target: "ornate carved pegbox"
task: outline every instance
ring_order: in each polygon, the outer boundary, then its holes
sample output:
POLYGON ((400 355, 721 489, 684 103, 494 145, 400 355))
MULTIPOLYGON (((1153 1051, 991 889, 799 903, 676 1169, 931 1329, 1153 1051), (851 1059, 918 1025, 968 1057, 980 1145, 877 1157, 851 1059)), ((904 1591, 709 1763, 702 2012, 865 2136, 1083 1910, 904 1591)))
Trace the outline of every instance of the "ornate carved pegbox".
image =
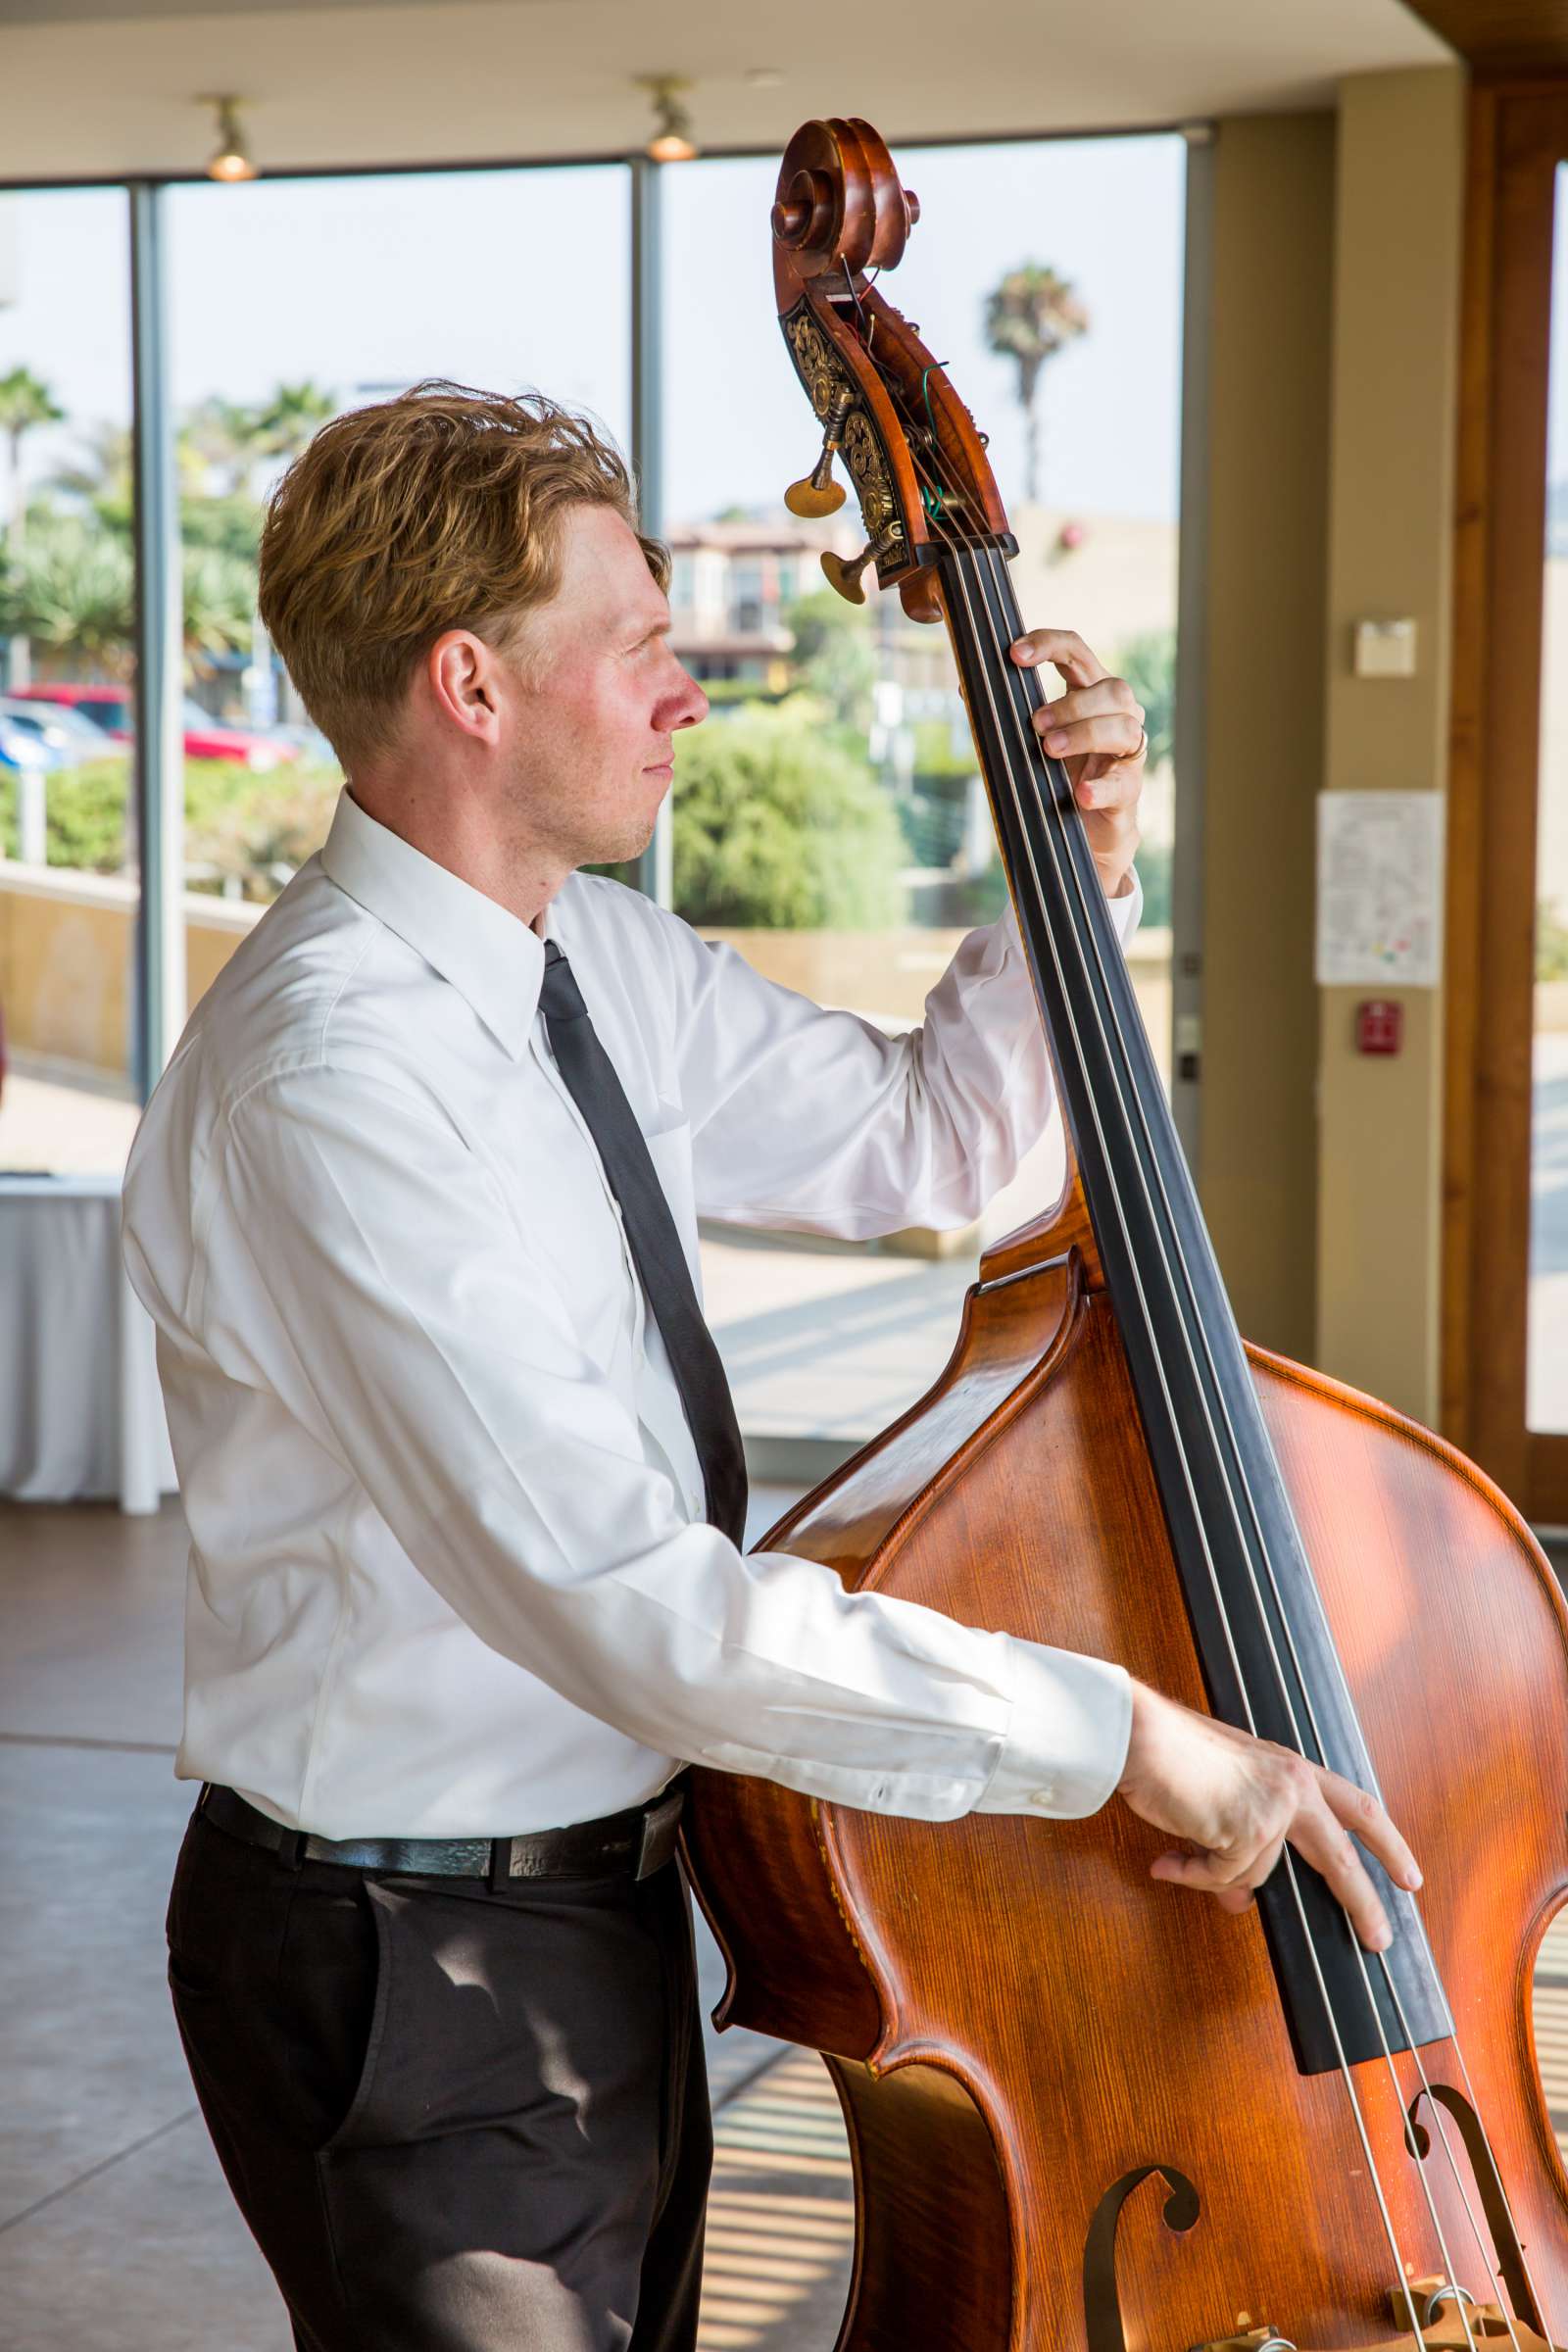
MULTIPOLYGON (((883 547, 877 564, 879 577, 896 574, 907 566, 908 555, 903 523, 893 492, 888 457, 862 403, 856 399, 842 424, 843 457, 860 505, 869 540, 883 547)), ((781 322, 790 354, 818 419, 825 423, 837 399, 846 391, 854 395, 857 387, 812 314, 808 299, 804 298, 781 322)))

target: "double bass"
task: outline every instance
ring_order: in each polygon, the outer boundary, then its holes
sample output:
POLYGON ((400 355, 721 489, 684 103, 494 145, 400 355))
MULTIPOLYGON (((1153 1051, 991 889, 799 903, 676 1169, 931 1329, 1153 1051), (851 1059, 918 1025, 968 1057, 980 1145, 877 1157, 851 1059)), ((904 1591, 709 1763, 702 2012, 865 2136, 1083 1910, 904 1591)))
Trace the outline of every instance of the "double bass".
POLYGON ((1540 2352, 1568 2328, 1568 2187, 1534 2058, 1530 2005, 1534 1957, 1568 1885, 1568 1616, 1547 1562, 1506 1498, 1450 1446, 1383 1404, 1240 1340, 1065 775, 1031 724, 1042 690, 1005 653, 1022 631, 1006 564, 1015 549, 979 432, 943 368, 881 290, 919 216, 880 137, 860 120, 808 122, 785 151, 771 220, 777 303, 787 351, 823 431, 822 459, 791 495, 797 512, 832 512, 843 466, 865 516, 865 556, 825 567, 857 599, 866 567, 913 619, 947 625, 1053 1059, 1070 1154, 1055 1207, 984 1253, 950 1363, 929 1394, 770 1532, 766 1544, 830 1563, 849 1587, 898 1593, 980 1626, 1108 1658, 1180 1700, 1328 1765, 1381 1796, 1424 1863, 1419 1900, 1367 1861, 1395 1932, 1386 1952, 1365 1952, 1321 1880, 1290 1849, 1244 1917, 1151 1880, 1163 1839, 1117 1800, 1081 1822, 977 1815, 935 1826, 809 1800, 761 1780, 696 1773, 685 1829, 690 1872, 729 1966, 718 2015, 823 2052, 841 2098, 854 2164, 858 2242, 839 2352, 1540 2352))

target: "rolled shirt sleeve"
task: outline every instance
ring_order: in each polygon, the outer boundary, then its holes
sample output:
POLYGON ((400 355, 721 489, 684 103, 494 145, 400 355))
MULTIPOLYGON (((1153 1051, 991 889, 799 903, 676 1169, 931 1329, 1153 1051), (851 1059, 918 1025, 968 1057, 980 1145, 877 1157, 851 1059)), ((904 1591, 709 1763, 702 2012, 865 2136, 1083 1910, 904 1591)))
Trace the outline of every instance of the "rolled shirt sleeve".
MULTIPOLYGON (((199 1310, 202 1343, 232 1381, 264 1387, 327 1440, 417 1572, 484 1642, 583 1709, 656 1750, 865 1809, 941 1820, 974 1809, 1075 1817, 1102 1804, 1122 1772, 1131 1706, 1121 1668, 967 1626, 896 1596, 847 1592, 832 1569, 784 1553, 742 1554, 718 1530, 684 1519, 669 1478, 646 1459, 636 1423, 577 1338, 567 1303, 485 1167, 432 1106, 376 1076, 315 1066, 259 1081, 228 1110, 208 1209, 199 1310), (272 1318, 228 1311, 224 1268, 243 1266, 276 1305, 272 1318)), ((1037 1107, 1040 1078, 1024 1037, 1020 952, 994 929, 964 944, 923 1054, 904 1056, 902 1084, 940 1086, 952 1125, 913 1213, 959 1199, 953 1156, 979 1126, 979 1093, 1001 1059, 1037 1107), (976 1061, 956 1049, 962 997, 991 989, 1000 1001, 976 1061)), ((864 1152, 866 1194, 894 1184, 907 1152, 900 1145, 864 1152)), ((868 1041, 842 1050, 872 1076, 898 1059, 868 1041)))

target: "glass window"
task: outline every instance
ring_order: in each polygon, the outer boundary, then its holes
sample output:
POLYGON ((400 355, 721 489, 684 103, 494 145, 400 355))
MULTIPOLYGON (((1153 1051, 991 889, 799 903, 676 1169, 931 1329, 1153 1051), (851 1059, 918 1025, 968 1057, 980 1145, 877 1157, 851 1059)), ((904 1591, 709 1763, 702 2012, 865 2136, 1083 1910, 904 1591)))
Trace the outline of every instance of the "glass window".
POLYGON ((592 413, 625 449, 629 427, 629 218, 626 169, 615 166, 181 186, 171 195, 173 377, 179 423, 190 700, 185 710, 187 963, 193 1003, 262 910, 324 837, 342 779, 334 755, 295 694, 256 613, 256 554, 265 500, 282 470, 327 417, 436 376, 506 393, 533 388, 592 413), (506 255, 505 298, 474 302, 471 274, 451 257, 470 252, 477 232, 487 253, 506 255), (594 300, 582 298, 582 253, 594 255, 594 300), (568 210, 574 233, 564 241, 559 223, 568 210))
MULTIPOLYGON (((713 718, 677 748, 673 824, 676 906, 707 935, 728 939, 767 974, 898 1032, 912 1025, 965 930, 1003 910, 1004 888, 945 633, 908 623, 895 596, 845 605, 821 577, 822 552, 857 553, 863 536, 854 499, 826 524, 795 523, 781 493, 813 465, 821 439, 783 347, 764 252, 776 159, 702 161, 665 173, 666 522, 683 546, 732 550, 728 598, 700 596, 676 642, 712 696, 713 718), (707 856, 746 778, 752 862, 707 856), (776 617, 783 644, 752 651, 733 637, 776 617), (770 824, 757 822, 758 774, 777 776, 770 824), (746 762, 726 748, 745 734, 746 762)), ((1148 903, 1133 971, 1157 1053, 1168 1054, 1170 867, 1185 147, 1167 135, 898 151, 923 216, 886 295, 921 327, 982 425, 1021 549, 1012 568, 1026 621, 1074 625, 1147 704, 1152 754, 1140 862, 1148 903)), ((1048 1206, 1059 1184, 1060 1137, 1046 1137, 978 1229, 959 1237, 915 1233, 857 1253, 774 1238, 710 1235, 704 1250, 709 1301, 751 1434, 858 1439, 886 1424, 941 1369, 980 1245, 1048 1206)))
POLYGON ((122 189, 0 194, 0 1011, 9 1059, 0 1105, 0 1169, 118 1175, 138 1116, 132 1081, 132 990, 138 884, 130 770, 133 602, 127 201, 122 189))
POLYGON ((731 624, 738 634, 756 633, 762 625, 762 565, 760 559, 737 557, 731 566, 731 624))
POLYGON ((1542 1432, 1568 1432, 1568 164, 1557 169, 1551 315, 1537 869, 1537 903, 1527 1424, 1542 1432))

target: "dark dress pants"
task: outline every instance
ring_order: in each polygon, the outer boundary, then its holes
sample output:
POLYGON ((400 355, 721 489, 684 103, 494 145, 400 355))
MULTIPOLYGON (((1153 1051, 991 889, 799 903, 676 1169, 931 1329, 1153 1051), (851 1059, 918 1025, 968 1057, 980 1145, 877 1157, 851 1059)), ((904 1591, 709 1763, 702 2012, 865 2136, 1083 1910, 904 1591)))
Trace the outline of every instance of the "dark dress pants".
POLYGON ((688 1901, 674 1863, 640 1883, 625 1878, 536 1882, 490 1894, 479 1882, 372 1876, 322 1863, 287 1864, 195 1818, 185 1836, 170 1906, 171 1980, 176 2017, 204 2115, 232 2191, 277 2280, 305 2352, 690 2352, 695 2336, 711 2140, 688 1901))

